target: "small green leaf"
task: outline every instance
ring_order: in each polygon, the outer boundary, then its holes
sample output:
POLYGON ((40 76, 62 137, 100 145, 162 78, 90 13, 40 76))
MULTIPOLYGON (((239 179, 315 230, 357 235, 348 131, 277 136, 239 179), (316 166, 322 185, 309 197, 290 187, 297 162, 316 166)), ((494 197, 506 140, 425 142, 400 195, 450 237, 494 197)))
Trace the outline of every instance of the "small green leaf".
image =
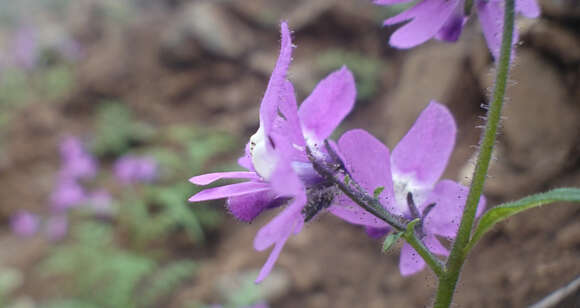
POLYGON ((403 234, 403 232, 392 232, 386 237, 383 244, 382 251, 385 252, 389 250, 399 239, 403 234))
POLYGON ((352 180, 349 175, 345 175, 344 179, 344 183, 347 185, 350 185, 352 181, 352 180))
POLYGON ((382 192, 383 192, 385 188, 384 186, 380 186, 376 188, 373 193, 374 198, 377 199, 382 192))
POLYGON ((537 207, 546 204, 558 202, 580 202, 580 189, 576 188, 558 188, 550 191, 529 196, 517 201, 505 203, 497 206, 487 211, 481 218, 469 243, 465 248, 465 252, 469 252, 483 236, 488 231, 497 223, 525 210, 537 207))

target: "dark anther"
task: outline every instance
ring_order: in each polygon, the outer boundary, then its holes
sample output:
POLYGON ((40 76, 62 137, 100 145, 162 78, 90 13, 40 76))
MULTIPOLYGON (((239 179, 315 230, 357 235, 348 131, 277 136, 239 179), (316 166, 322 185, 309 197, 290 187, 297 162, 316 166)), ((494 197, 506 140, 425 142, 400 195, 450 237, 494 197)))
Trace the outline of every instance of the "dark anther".
POLYGON ((421 217, 418 209, 415 204, 413 196, 411 192, 408 192, 407 195, 407 203, 410 211, 413 218, 419 218, 421 217))

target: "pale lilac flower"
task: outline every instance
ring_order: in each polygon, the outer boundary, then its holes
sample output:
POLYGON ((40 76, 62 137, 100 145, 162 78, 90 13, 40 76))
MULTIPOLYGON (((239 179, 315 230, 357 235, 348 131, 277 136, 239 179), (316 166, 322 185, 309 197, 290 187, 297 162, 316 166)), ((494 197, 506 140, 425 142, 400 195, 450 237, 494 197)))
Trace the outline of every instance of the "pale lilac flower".
POLYGON ((60 173, 61 179, 68 179, 72 180, 83 179, 90 179, 95 177, 98 169, 97 163, 94 157, 88 152, 79 138, 70 136, 65 138, 60 145, 60 150, 62 165, 60 173))
POLYGON ((105 217, 110 216, 113 212, 113 203, 112 198, 109 192, 104 189, 102 189, 91 193, 88 195, 86 203, 93 211, 97 216, 105 217))
POLYGON ((68 218, 66 214, 58 214, 48 218, 45 223, 45 233, 48 238, 52 241, 58 241, 64 238, 68 231, 68 218))
MULTIPOLYGON (((424 235, 422 239, 427 247, 435 254, 448 255, 448 250, 439 242, 436 235, 452 239, 456 236, 462 212, 469 189, 462 185, 450 180, 439 180, 447 164, 455 143, 456 125, 452 116, 445 106, 433 101, 421 114, 410 130, 394 149, 391 156, 388 148, 364 130, 352 130, 345 133, 337 144, 347 169, 355 181, 371 194, 379 187, 384 188, 378 197, 387 210, 394 214, 411 219, 422 218, 424 235), (411 212, 408 202, 409 192, 418 211, 418 215, 411 212), (424 212, 430 203, 436 205, 424 212)), ((328 211, 349 222, 369 227, 367 232, 375 236, 388 232, 389 228, 387 224, 364 210, 347 197, 340 195, 328 211)), ((402 275, 409 275, 419 271, 424 267, 425 263, 409 244, 405 243, 401 251, 400 270, 402 275)), ((482 196, 478 208, 478 214, 484 209, 485 200, 482 196)))
POLYGON ((56 48, 59 52, 66 60, 71 61, 76 61, 80 59, 83 55, 83 51, 80 44, 75 40, 69 37, 65 37, 57 44, 56 48))
POLYGON ((126 184, 138 183, 139 182, 146 183, 153 182, 157 176, 158 170, 158 164, 153 158, 147 157, 139 157, 131 155, 126 155, 117 160, 114 167, 114 172, 116 177, 121 183, 126 184))
POLYGON ((11 228, 14 234, 21 236, 28 237, 32 236, 37 233, 40 223, 40 218, 36 215, 24 210, 20 210, 15 214, 11 217, 11 228))
MULTIPOLYGON (((399 48, 412 48, 434 37, 446 41, 457 41, 468 18, 464 11, 465 0, 421 0, 411 8, 395 16, 385 20, 384 25, 392 25, 407 21, 405 25, 399 28, 390 38, 390 45, 399 48)), ((487 44, 494 58, 498 58, 503 28, 504 0, 473 0, 487 44)), ((540 9, 535 0, 516 0, 516 11, 529 18, 534 18, 540 16, 540 9)), ((409 2, 412 0, 374 0, 377 5, 390 5, 409 2)), ((517 40, 517 31, 514 31, 514 45, 517 40)))
POLYGON ((58 212, 62 212, 80 205, 86 201, 86 193, 82 185, 78 183, 75 179, 61 178, 58 182, 56 187, 53 191, 51 195, 50 199, 52 210, 58 212))
POLYGON ((12 42, 12 48, 11 55, 15 64, 25 69, 32 69, 37 64, 39 53, 39 45, 38 41, 37 32, 30 27, 23 27, 18 29, 12 42))
POLYGON ((287 70, 291 60, 292 45, 290 32, 286 23, 281 23, 281 51, 260 106, 260 126, 246 146, 246 155, 239 160, 239 164, 249 171, 214 173, 194 177, 189 180, 198 185, 206 185, 220 179, 247 179, 248 181, 204 190, 190 198, 191 202, 228 198, 227 207, 238 219, 249 222, 266 209, 286 204, 286 208, 266 225, 260 229, 254 241, 255 249, 261 251, 275 245, 270 256, 260 272, 256 282, 262 281, 271 270, 289 236, 300 231, 305 221, 318 211, 308 214, 305 207, 317 189, 309 189, 322 180, 312 168, 305 151, 307 145, 316 151, 315 155, 324 155, 323 150, 317 150, 320 143, 328 137, 352 108, 356 94, 353 76, 349 70, 344 68, 331 74, 320 82, 298 110, 292 84, 286 78, 287 70))
POLYGON ((259 302, 261 303, 257 303, 250 306, 246 306, 245 308, 269 308, 269 305, 263 302, 259 302))

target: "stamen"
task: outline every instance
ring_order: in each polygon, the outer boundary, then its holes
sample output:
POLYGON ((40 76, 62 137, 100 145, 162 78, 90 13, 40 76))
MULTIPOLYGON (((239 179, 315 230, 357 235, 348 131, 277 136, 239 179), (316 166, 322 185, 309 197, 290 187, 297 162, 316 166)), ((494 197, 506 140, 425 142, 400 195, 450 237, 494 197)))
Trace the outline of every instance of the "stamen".
POLYGON ((422 215, 422 219, 424 220, 431 211, 436 205, 436 203, 432 203, 428 205, 424 208, 422 215))
POLYGON ((421 218, 420 212, 419 211, 414 201, 413 196, 411 192, 408 192, 407 195, 407 204, 411 213, 412 218, 421 218))

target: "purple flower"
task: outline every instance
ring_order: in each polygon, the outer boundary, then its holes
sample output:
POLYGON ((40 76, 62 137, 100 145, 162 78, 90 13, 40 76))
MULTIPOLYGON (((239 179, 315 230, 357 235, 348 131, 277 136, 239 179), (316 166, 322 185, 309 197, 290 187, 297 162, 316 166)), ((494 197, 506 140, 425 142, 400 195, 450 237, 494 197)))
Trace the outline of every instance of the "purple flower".
POLYGON ((39 52, 38 36, 36 31, 29 27, 22 27, 17 31, 12 43, 12 55, 14 63, 19 66, 25 69, 32 69, 36 64, 38 60, 39 52))
POLYGON ((146 183, 155 181, 158 171, 158 167, 157 163, 153 158, 147 157, 139 157, 131 155, 126 155, 117 160, 114 167, 114 173, 118 180, 124 184, 129 184, 141 182, 146 183))
POLYGON ((64 37, 57 43, 56 48, 59 52, 66 60, 71 61, 76 61, 80 59, 83 55, 83 51, 80 44, 74 39, 68 37, 64 37))
POLYGON ((81 179, 89 179, 95 177, 98 169, 97 163, 93 156, 86 150, 82 142, 79 138, 70 136, 64 139, 60 145, 60 149, 62 164, 60 175, 61 178, 74 180, 81 179))
MULTIPOLYGON (((400 28, 391 36, 390 45, 399 48, 409 48, 417 46, 434 37, 446 41, 456 41, 460 36, 462 29, 468 18, 464 12, 465 0, 421 0, 411 8, 395 16, 385 20, 384 25, 392 25, 407 21, 410 21, 400 28)), ((502 35, 504 11, 503 0, 474 0, 474 5, 476 9, 487 44, 494 58, 498 58, 502 35)), ((539 17, 540 9, 535 0, 516 0, 516 11, 529 18, 539 17)), ((374 0, 377 5, 391 5, 407 2, 411 0, 374 0)), ((514 45, 517 40, 517 34, 514 30, 514 45)))
MULTIPOLYGON (((439 180, 447 164, 455 143, 456 125, 452 116, 445 106, 433 101, 422 113, 406 135, 389 156, 389 149, 364 130, 352 130, 345 133, 337 143, 347 169, 354 179, 369 193, 373 193, 378 188, 384 188, 378 197, 384 206, 392 213, 412 219, 423 218, 423 242, 434 254, 447 255, 448 251, 439 241, 436 236, 451 238, 456 236, 463 209, 469 189, 451 180, 439 180), (413 203, 417 211, 412 211, 409 203, 413 203), (431 209, 427 206, 432 204, 436 204, 431 209)), ((351 223, 367 226, 369 234, 378 236, 382 228, 383 235, 390 230, 388 225, 362 209, 347 197, 339 196, 337 202, 328 210, 335 215, 351 223)), ((405 243, 402 249, 400 260, 400 270, 402 275, 408 275, 419 272, 426 264, 409 244, 405 243)), ((482 196, 478 208, 478 216, 484 208, 485 200, 482 196)))
POLYGON ((322 180, 312 168, 305 151, 307 145, 315 150, 315 155, 325 155, 324 151, 318 148, 319 144, 328 137, 352 108, 356 94, 353 76, 348 69, 343 68, 331 74, 320 82, 298 110, 293 87, 286 77, 291 58, 292 46, 290 32, 286 23, 281 23, 281 51, 260 106, 260 126, 246 146, 246 155, 239 159, 239 164, 249 171, 214 173, 194 177, 189 180, 198 185, 206 185, 220 179, 245 179, 249 181, 204 190, 190 198, 190 202, 196 202, 224 198, 228 198, 227 206, 231 213, 240 220, 249 222, 266 209, 286 205, 285 209, 266 225, 260 229, 254 240, 255 249, 261 251, 275 245, 270 256, 260 272, 256 282, 262 281, 271 270, 289 236, 300 231, 305 221, 317 213, 316 209, 311 211, 306 208, 311 207, 313 194, 319 194, 323 192, 315 188, 322 180))
POLYGON ((11 228, 13 232, 17 235, 27 237, 32 236, 37 233, 40 223, 40 218, 36 215, 33 214, 27 211, 20 210, 16 214, 11 217, 11 228))
POLYGON ((105 217, 110 216, 113 212, 112 202, 112 198, 109 192, 103 189, 90 193, 87 199, 87 204, 94 212, 98 216, 105 217))
POLYGON ((64 178, 60 178, 57 185, 53 191, 50 198, 52 210, 58 212, 62 212, 74 207, 81 205, 82 203, 86 201, 86 194, 84 189, 76 180, 72 179, 64 178))
POLYGON ((48 238, 52 241, 57 241, 63 239, 66 235, 68 231, 68 218, 66 214, 59 214, 54 216, 50 217, 46 220, 45 229, 45 233, 48 238))

